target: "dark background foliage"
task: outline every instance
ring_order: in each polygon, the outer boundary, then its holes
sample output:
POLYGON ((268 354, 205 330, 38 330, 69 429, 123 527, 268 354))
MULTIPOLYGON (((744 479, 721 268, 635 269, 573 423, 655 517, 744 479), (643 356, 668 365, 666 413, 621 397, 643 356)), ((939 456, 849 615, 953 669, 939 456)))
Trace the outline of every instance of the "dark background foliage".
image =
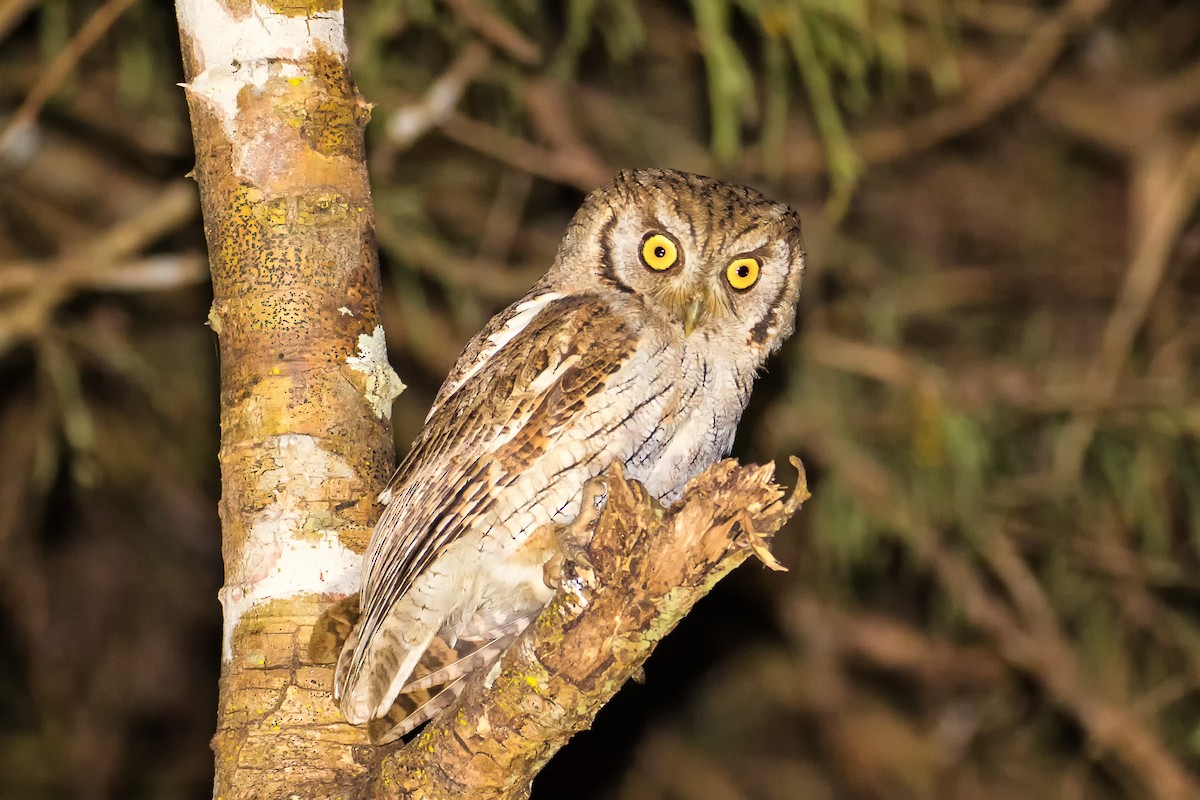
MULTIPOLYGON (((776 542, 785 575, 746 565, 715 591, 649 661, 646 684, 629 686, 538 778, 534 797, 651 798, 1131 798, 1189 796, 1200 764, 1200 423, 1196 364, 1200 335, 1200 6, 1165 0, 604 0, 368 0, 347 10, 354 73, 375 114, 368 132, 392 360, 410 388, 396 403, 397 442, 406 446, 461 345, 544 270, 582 193, 625 166, 671 166, 751 183, 799 209, 810 259, 798 333, 762 377, 735 451, 746 460, 805 458, 815 498, 776 542)), ((209 797, 220 636, 216 370, 198 203, 185 174, 193 161, 172 5, 146 0, 8 0, 0 5, 0 682, 0 796, 40 798, 209 797)))

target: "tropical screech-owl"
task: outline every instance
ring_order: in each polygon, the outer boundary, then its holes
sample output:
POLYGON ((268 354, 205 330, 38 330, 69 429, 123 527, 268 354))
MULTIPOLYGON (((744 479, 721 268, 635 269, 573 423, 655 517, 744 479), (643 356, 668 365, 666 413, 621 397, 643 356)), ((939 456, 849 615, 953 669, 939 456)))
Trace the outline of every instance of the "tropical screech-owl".
POLYGON ((492 319, 467 347, 441 388, 421 432, 380 498, 386 505, 366 552, 359 621, 337 660, 334 691, 345 717, 354 725, 376 720, 371 733, 377 741, 391 741, 428 719, 455 697, 466 673, 492 662, 554 595, 543 571, 558 541, 532 535, 550 523, 569 523, 580 511, 584 483, 617 462, 664 504, 676 500, 687 482, 729 451, 756 373, 792 331, 804 264, 799 221, 794 211, 747 188, 669 170, 625 172, 589 195, 569 226, 552 267, 526 295, 492 319))

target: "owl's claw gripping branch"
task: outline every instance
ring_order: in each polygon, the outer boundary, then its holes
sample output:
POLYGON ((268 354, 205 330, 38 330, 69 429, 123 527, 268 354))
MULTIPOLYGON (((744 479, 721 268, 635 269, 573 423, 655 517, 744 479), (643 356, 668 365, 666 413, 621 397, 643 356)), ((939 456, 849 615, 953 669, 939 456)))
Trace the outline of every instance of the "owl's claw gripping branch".
POLYGON ((524 798, 532 780, 549 758, 577 732, 589 728, 597 712, 628 679, 635 678, 654 647, 722 577, 750 555, 740 532, 752 529, 763 549, 808 496, 803 474, 791 497, 773 479, 774 465, 746 466, 725 459, 689 483, 680 500, 665 510, 649 498, 644 487, 614 467, 607 475, 607 498, 595 521, 589 551, 595 578, 586 606, 571 603, 565 583, 549 606, 505 653, 496 671, 471 676, 456 704, 431 722, 412 742, 384 760, 374 796, 382 798, 524 798))
POLYGON ((564 564, 572 564, 594 574, 595 569, 586 550, 608 497, 608 482, 603 476, 589 480, 583 487, 581 509, 575 519, 564 525, 547 525, 556 541, 557 552, 544 566, 545 585, 552 588, 558 588, 562 582, 564 564))

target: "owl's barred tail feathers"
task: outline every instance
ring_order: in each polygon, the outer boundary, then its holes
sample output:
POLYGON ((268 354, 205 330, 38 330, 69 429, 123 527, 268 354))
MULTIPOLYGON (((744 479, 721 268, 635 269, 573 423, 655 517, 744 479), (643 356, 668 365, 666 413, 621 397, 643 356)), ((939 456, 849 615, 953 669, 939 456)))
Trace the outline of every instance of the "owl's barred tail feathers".
MULTIPOLYGON (((377 745, 393 741, 434 716, 453 701, 461 691, 465 675, 493 663, 529 623, 533 617, 518 618, 482 634, 458 639, 453 646, 438 634, 413 642, 414 628, 421 627, 414 616, 405 617, 403 626, 394 611, 363 647, 361 620, 347 638, 335 668, 334 693, 344 715, 351 724, 370 723, 368 731, 377 745)), ((440 623, 426 626, 428 631, 440 627, 440 623)))
POLYGON ((341 651, 335 670, 335 698, 339 699, 342 713, 351 724, 364 724, 387 713, 416 665, 443 624, 446 615, 416 604, 413 597, 406 597, 394 606, 373 631, 364 636, 364 627, 370 620, 364 613, 341 651))
POLYGON ((457 698, 465 685, 465 675, 450 683, 433 689, 417 691, 400 695, 387 714, 368 723, 368 733, 372 742, 377 745, 384 745, 395 741, 435 716, 457 698))
POLYGON ((434 639, 430 646, 422 655, 413 671, 409 682, 404 686, 387 713, 371 721, 367 726, 371 739, 376 744, 386 744, 396 740, 435 716, 454 701, 463 690, 467 675, 494 663, 521 631, 528 625, 532 618, 521 618, 472 640, 459 640, 453 648, 439 637, 434 639))

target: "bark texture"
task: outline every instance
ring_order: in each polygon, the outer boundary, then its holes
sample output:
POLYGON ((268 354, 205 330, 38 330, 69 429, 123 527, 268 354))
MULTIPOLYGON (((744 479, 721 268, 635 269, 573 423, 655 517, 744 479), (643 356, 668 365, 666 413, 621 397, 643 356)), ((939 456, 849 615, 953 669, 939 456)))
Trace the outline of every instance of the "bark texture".
POLYGON ((576 733, 590 727, 598 711, 640 668, 657 644, 720 579, 754 552, 771 566, 775 563, 766 548, 772 535, 790 518, 808 496, 804 476, 789 499, 773 480, 774 465, 744 467, 729 459, 713 466, 691 483, 679 502, 664 511, 639 483, 624 480, 616 469, 607 477, 608 497, 588 550, 588 564, 568 563, 556 598, 489 674, 476 674, 456 704, 430 723, 411 743, 385 760, 375 796, 379 798, 479 798, 501 800, 528 797, 532 780, 554 753, 576 733))
POLYGON ((345 724, 329 696, 331 669, 307 662, 307 644, 314 620, 331 599, 357 590, 363 549, 378 510, 373 502, 394 464, 388 418, 399 383, 387 365, 379 316, 380 283, 362 138, 370 109, 357 94, 346 67, 340 5, 177 0, 200 192, 215 296, 209 322, 218 337, 221 369, 221 515, 226 581, 221 593, 226 625, 217 735, 215 798, 341 797, 369 772, 374 754, 362 732, 345 724))

